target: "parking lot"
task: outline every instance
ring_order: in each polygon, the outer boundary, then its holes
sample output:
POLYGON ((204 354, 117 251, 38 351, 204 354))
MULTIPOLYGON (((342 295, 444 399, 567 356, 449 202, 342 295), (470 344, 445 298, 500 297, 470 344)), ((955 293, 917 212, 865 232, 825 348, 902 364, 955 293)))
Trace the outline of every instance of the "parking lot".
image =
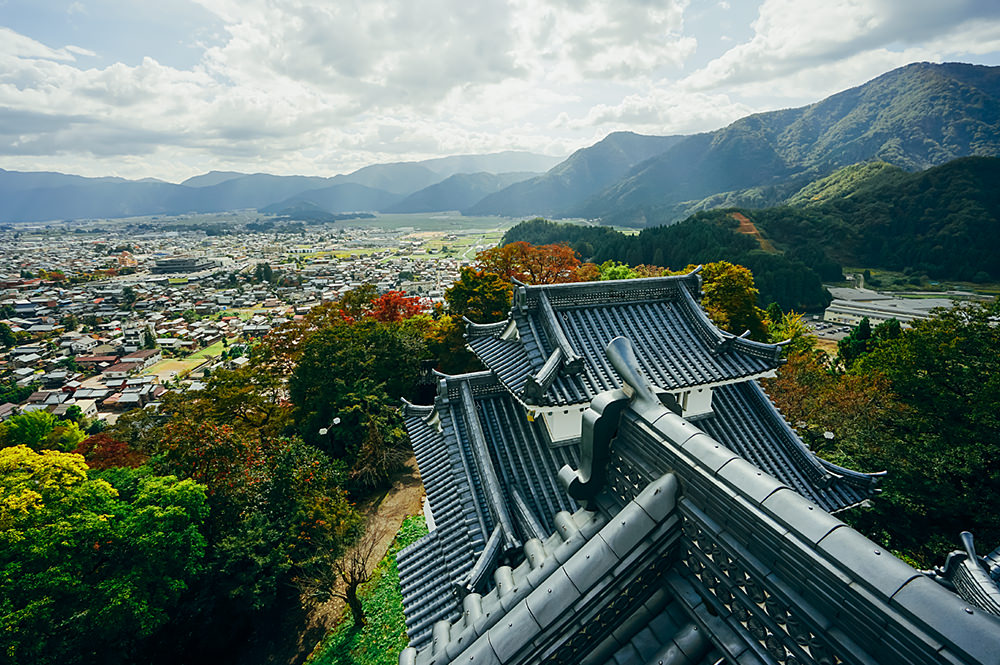
POLYGON ((850 332, 852 327, 848 325, 820 320, 810 320, 806 323, 821 340, 827 340, 835 342, 847 336, 850 332))

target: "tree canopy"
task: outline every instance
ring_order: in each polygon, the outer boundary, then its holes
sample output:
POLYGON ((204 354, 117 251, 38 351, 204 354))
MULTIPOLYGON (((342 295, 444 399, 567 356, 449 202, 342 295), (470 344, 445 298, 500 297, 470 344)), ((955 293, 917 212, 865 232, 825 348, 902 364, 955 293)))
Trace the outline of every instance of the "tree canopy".
POLYGON ((496 274, 507 280, 515 279, 528 284, 547 284, 576 281, 575 272, 581 263, 571 248, 566 244, 535 245, 518 240, 479 252, 476 256, 477 264, 482 271, 496 274))
POLYGON ((861 325, 854 332, 847 372, 840 364, 824 361, 822 354, 794 353, 767 388, 790 421, 804 424, 800 431, 833 431, 835 439, 815 438, 818 453, 839 464, 860 470, 888 472, 881 482, 882 492, 873 499, 871 509, 846 513, 845 518, 878 542, 883 542, 923 567, 935 564, 956 545, 959 531, 968 530, 991 547, 1000 542, 1000 528, 988 507, 1000 500, 1000 332, 995 324, 997 304, 969 304, 944 311, 905 330, 890 322, 866 331, 861 325))
POLYGON ((509 280, 494 272, 479 270, 467 266, 460 270, 459 279, 446 290, 444 295, 448 310, 452 314, 459 317, 466 317, 477 323, 490 323, 505 319, 510 308, 512 295, 512 286, 509 280))
POLYGON ((75 449, 77 445, 85 439, 86 435, 80 428, 78 423, 71 420, 63 420, 44 410, 35 410, 12 416, 0 424, 0 447, 9 446, 26 446, 37 451, 45 449, 67 452, 75 449))
POLYGON ((668 226, 647 228, 634 236, 605 228, 553 223, 543 220, 533 220, 519 224, 506 231, 503 242, 525 241, 530 243, 563 242, 580 253, 581 260, 601 264, 611 260, 614 265, 623 263, 635 269, 642 265, 676 269, 682 266, 725 261, 745 266, 752 271, 759 289, 758 306, 776 301, 785 309, 806 310, 824 308, 830 301, 830 296, 822 286, 820 275, 813 266, 826 266, 825 278, 833 279, 832 273, 839 275, 839 266, 829 267, 825 255, 821 261, 814 256, 799 256, 792 252, 782 253, 765 245, 757 236, 744 232, 736 214, 756 222, 761 211, 718 210, 696 214, 683 222, 668 226))
POLYGON ((206 542, 202 530, 208 511, 204 487, 191 480, 179 480, 173 476, 146 476, 138 480, 134 493, 124 498, 107 480, 90 478, 82 456, 54 451, 38 453, 23 445, 0 449, 0 568, 4 582, 0 587, 0 620, 8 663, 125 662, 134 658, 143 641, 165 625, 191 585, 203 571, 206 542))

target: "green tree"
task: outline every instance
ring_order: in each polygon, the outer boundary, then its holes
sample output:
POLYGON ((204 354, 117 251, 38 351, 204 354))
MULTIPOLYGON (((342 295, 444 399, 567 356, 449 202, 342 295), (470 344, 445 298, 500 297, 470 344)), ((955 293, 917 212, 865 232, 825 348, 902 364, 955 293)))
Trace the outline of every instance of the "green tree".
POLYGON ((838 360, 845 368, 849 369, 864 355, 868 352, 872 342, 872 331, 869 319, 864 317, 849 335, 838 341, 838 360))
POLYGON ((891 318, 876 325, 872 331, 873 338, 879 342, 895 339, 899 338, 902 334, 902 329, 899 321, 895 318, 891 318))
POLYGON ((123 287, 121 296, 122 298, 122 302, 126 308, 131 309, 134 305, 138 298, 138 296, 133 286, 128 286, 123 287))
POLYGON ((780 305, 776 302, 771 302, 765 310, 766 316, 766 320, 769 326, 779 324, 782 320, 785 314, 780 305))
POLYGON ((640 276, 638 272, 634 270, 628 265, 611 260, 608 260, 599 265, 599 277, 600 281, 613 280, 632 279, 640 276))
POLYGON ((60 324, 68 331, 75 331, 79 326, 79 321, 75 315, 70 314, 65 316, 61 319, 60 324))
POLYGON ((903 407, 891 413, 878 429, 877 445, 863 451, 875 463, 890 471, 871 512, 862 514, 857 521, 872 533, 887 535, 886 541, 927 564, 952 549, 959 530, 970 530, 984 543, 1000 543, 1000 527, 992 514, 982 508, 1000 501, 1000 329, 994 324, 998 306, 966 305, 943 311, 927 321, 917 321, 897 338, 881 341, 856 363, 852 373, 866 380, 883 375, 903 407))
POLYGON ((461 268, 459 279, 445 291, 444 295, 448 310, 453 316, 466 317, 477 323, 485 323, 503 320, 509 312, 513 290, 511 283, 495 273, 486 272, 469 267, 461 268))
POLYGON ((76 422, 62 420, 45 410, 34 410, 13 416, 0 424, 0 447, 25 446, 34 450, 44 450, 71 451, 87 437, 76 422))
POLYGON ((134 660, 143 641, 165 625, 202 568, 206 542, 200 530, 207 513, 205 487, 171 477, 134 478, 132 495, 125 499, 104 479, 90 479, 82 456, 52 451, 37 453, 24 446, 0 449, 0 573, 5 581, 0 587, 0 628, 4 636, 5 662, 41 664, 73 662, 126 662, 134 660))
POLYGON ((10 326, 5 323, 0 322, 0 344, 5 348, 9 348, 17 344, 17 339, 10 326))
MULTIPOLYGON (((297 364, 288 381, 289 396, 296 409, 296 418, 304 440, 319 444, 327 443, 318 433, 344 410, 356 407, 369 398, 383 395, 394 403, 401 397, 411 397, 421 370, 421 362, 428 354, 421 321, 408 320, 398 323, 387 323, 365 318, 356 322, 340 321, 319 330, 306 338, 297 364)), ((358 419, 356 427, 342 427, 345 437, 360 442, 364 437, 364 425, 358 419)), ((345 452, 344 447, 336 446, 330 451, 336 458, 345 452)))
POLYGON ((74 404, 68 407, 66 413, 67 419, 79 425, 86 419, 81 408, 78 405, 74 404))
POLYGON ((348 317, 356 319, 361 318, 371 310, 371 305, 373 300, 378 297, 378 291, 376 285, 369 283, 365 283, 343 294, 338 304, 341 312, 348 317))
POLYGON ((335 552, 351 539, 358 522, 342 488, 343 471, 318 450, 295 439, 263 438, 209 421, 180 418, 169 422, 161 431, 161 452, 156 463, 161 472, 171 472, 206 484, 209 503, 209 554, 214 567, 213 594, 245 604, 242 614, 273 607, 300 564, 313 555, 313 548, 319 543, 335 552))
MULTIPOLYGON (((290 410, 283 402, 286 390, 285 377, 271 368, 264 359, 267 349, 259 345, 250 354, 250 362, 237 369, 219 369, 210 375, 206 388, 200 393, 197 401, 206 407, 206 416, 217 422, 227 423, 238 429, 253 431, 262 435, 279 436, 289 426, 290 410)), ((233 352, 242 351, 243 347, 233 347, 233 352)))
POLYGON ((274 280, 274 275, 273 270, 269 264, 265 262, 261 262, 256 264, 254 271, 254 281, 257 283, 263 282, 270 283, 274 280))
POLYGON ((701 273, 703 295, 701 303, 712 320, 721 328, 733 334, 740 335, 749 330, 751 338, 760 341, 767 340, 767 335, 763 310, 756 306, 759 293, 754 284, 754 277, 747 268, 724 261, 705 264, 701 273))
POLYGON ((774 313, 769 307, 768 316, 768 341, 775 344, 786 342, 785 351, 786 355, 794 353, 803 354, 812 354, 816 348, 816 337, 804 320, 802 315, 791 312, 782 315, 775 321, 771 321, 770 316, 774 313))
POLYGON ((57 365, 66 369, 72 372, 79 372, 83 370, 76 361, 75 356, 68 356, 61 359, 57 362, 57 365))
POLYGON ((468 350, 464 336, 465 324, 458 316, 445 314, 439 312, 425 334, 429 356, 437 359, 438 363, 437 367, 442 372, 453 375, 485 369, 476 356, 468 350))

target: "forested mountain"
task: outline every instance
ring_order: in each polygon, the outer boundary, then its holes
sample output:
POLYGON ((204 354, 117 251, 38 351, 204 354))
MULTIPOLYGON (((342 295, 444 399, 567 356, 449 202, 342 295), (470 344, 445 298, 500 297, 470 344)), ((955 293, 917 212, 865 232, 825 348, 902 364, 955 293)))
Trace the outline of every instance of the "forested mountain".
POLYGON ((89 178, 53 173, 0 171, 0 221, 33 221, 102 216, 117 217, 166 211, 171 198, 179 186, 166 183, 142 183, 113 178, 89 178))
POLYGON ((683 138, 679 136, 648 136, 627 132, 616 132, 594 145, 577 151, 564 161, 540 176, 511 186, 495 194, 490 195, 462 212, 469 214, 495 214, 515 216, 534 214, 553 214, 580 204, 589 197, 622 177, 635 165, 663 152, 683 138))
POLYGON ((605 228, 557 224, 536 220, 519 224, 506 233, 504 242, 523 240, 535 244, 566 242, 586 260, 597 262, 612 260, 680 269, 689 264, 726 260, 745 265, 753 270, 763 305, 775 300, 786 309, 817 309, 828 299, 819 284, 841 279, 841 265, 906 271, 939 279, 982 281, 1000 278, 1000 158, 969 157, 913 174, 884 165, 850 168, 803 191, 805 200, 822 195, 825 201, 806 206, 786 206, 761 209, 728 209, 697 213, 679 224, 644 229, 639 235, 628 235, 605 228))
POLYGON ((877 161, 864 162, 844 167, 827 176, 810 183, 784 201, 787 205, 798 206, 817 206, 836 198, 840 198, 906 178, 907 172, 901 168, 876 160, 877 161))
POLYGON ((822 249, 830 258, 842 264, 900 271, 906 269, 934 278, 973 281, 1000 280, 1000 158, 969 157, 917 173, 903 173, 884 168, 875 176, 832 196, 823 203, 807 207, 789 207, 749 212, 763 232, 777 244, 784 247, 822 249))
MULTIPOLYGON (((502 242, 526 241, 533 244, 568 243, 584 260, 600 264, 606 261, 620 261, 634 266, 644 264, 680 270, 691 264, 703 264, 722 260, 743 265, 752 270, 762 305, 777 301, 785 310, 794 309, 799 311, 823 309, 830 301, 830 296, 822 286, 820 273, 794 253, 779 253, 749 233, 740 232, 741 223, 734 211, 711 211, 697 214, 678 224, 645 229, 637 235, 630 235, 606 228, 554 223, 539 219, 521 223, 507 231, 502 242)), ((831 272, 839 272, 839 266, 833 265, 831 272)))
POLYGON ((381 211, 391 213, 409 213, 458 210, 468 207, 490 194, 498 191, 514 183, 523 181, 538 175, 534 173, 512 173, 496 174, 481 172, 479 173, 461 173, 453 175, 440 182, 413 193, 401 201, 386 208, 380 208, 381 211))
POLYGON ((851 164, 875 158, 907 170, 928 168, 965 155, 1000 155, 1000 68, 954 63, 942 64, 916 63, 887 73, 867 83, 805 107, 751 115, 717 131, 687 137, 658 156, 636 167, 625 177, 583 205, 561 211, 568 214, 645 223, 660 223, 674 220, 684 202, 695 202, 716 194, 753 189, 766 201, 793 193, 808 182, 851 164))

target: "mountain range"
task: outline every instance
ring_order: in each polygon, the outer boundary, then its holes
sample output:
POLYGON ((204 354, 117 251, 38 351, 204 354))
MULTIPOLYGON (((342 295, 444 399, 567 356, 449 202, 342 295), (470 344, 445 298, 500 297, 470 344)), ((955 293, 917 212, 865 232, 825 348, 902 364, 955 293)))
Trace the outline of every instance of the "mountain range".
POLYGON ((1000 154, 1000 68, 954 63, 942 64, 916 63, 887 73, 867 83, 805 107, 751 115, 717 131, 690 136, 636 167, 613 185, 564 210, 564 214, 588 217, 614 218, 621 222, 670 221, 685 217, 695 209, 728 204, 760 206, 776 203, 811 181, 829 174, 843 166, 877 159, 910 171, 921 170, 969 155, 995 156, 1000 154), (726 193, 728 199, 709 206, 698 206, 705 197, 718 197, 726 193))
POLYGON ((251 208, 274 213, 306 207, 334 213, 359 211, 424 212, 455 210, 474 215, 584 217, 618 225, 651 226, 674 222, 700 210, 734 206, 757 208, 776 205, 844 167, 876 160, 907 172, 919 171, 963 156, 1000 156, 1000 68, 959 63, 915 63, 889 72, 861 85, 807 106, 750 115, 718 130, 691 135, 651 136, 619 131, 563 160, 521 152, 455 156, 422 161, 379 164, 327 178, 212 171, 175 184, 153 180, 131 181, 115 178, 86 178, 55 173, 23 173, 0 170, 0 222, 220 211, 251 208))
MULTIPOLYGON (((178 184, 151 179, 131 180, 114 177, 91 178, 52 172, 21 172, 0 170, 0 222, 122 217, 160 214, 207 213, 252 208, 278 212, 304 202, 312 202, 329 212, 377 211, 399 202, 415 192, 449 179, 465 170, 499 176, 501 185, 536 175, 559 162, 560 158, 524 152, 506 151, 492 154, 453 156, 422 161, 371 165, 350 173, 331 177, 291 176, 214 171, 190 178, 178 184)), ((498 189, 498 185, 484 185, 476 199, 498 189)), ((466 206, 470 199, 462 198, 461 203, 466 206)))

